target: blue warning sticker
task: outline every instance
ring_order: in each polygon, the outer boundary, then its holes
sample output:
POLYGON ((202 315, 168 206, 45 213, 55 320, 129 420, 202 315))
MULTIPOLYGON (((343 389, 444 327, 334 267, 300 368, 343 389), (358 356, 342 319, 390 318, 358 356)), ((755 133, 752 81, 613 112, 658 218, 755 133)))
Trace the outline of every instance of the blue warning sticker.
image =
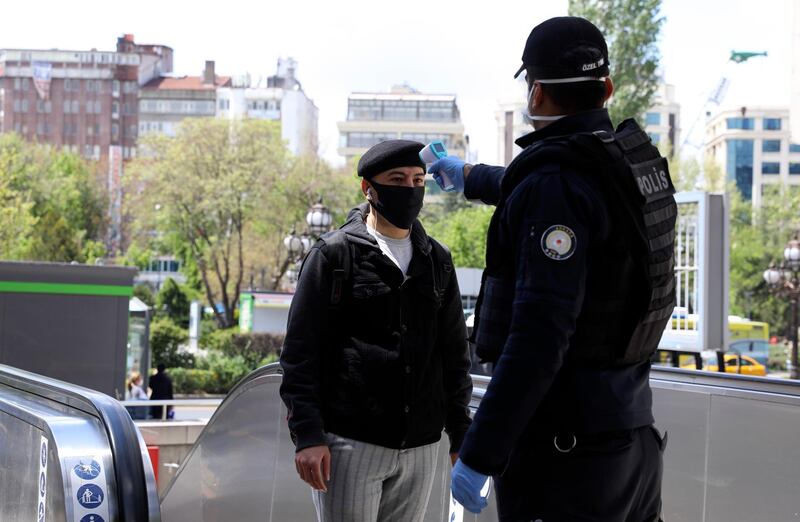
POLYGON ((38 460, 39 464, 37 486, 37 497, 38 501, 37 518, 37 522, 45 522, 46 518, 46 504, 47 482, 48 445, 48 439, 42 435, 40 442, 39 456, 38 460))
POLYGON ((88 509, 100 506, 103 502, 105 496, 104 493, 100 487, 94 484, 87 484, 79 487, 77 494, 77 498, 80 505, 88 509))
POLYGON ((94 459, 87 463, 82 460, 79 464, 75 465, 73 469, 74 473, 79 477, 85 480, 92 480, 98 477, 102 468, 100 466, 94 459))
POLYGON ((105 522, 103 518, 99 515, 95 514, 89 514, 80 519, 80 522, 105 522))

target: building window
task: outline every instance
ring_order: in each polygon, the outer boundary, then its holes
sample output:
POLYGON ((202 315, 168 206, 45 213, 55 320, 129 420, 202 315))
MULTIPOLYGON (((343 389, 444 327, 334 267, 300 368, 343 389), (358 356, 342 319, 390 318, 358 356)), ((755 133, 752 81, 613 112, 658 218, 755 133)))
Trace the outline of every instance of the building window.
POLYGON ((15 78, 14 81, 14 90, 20 90, 21 88, 21 78, 15 78))
POLYGON ((44 101, 46 100, 37 100, 36 105, 36 109, 37 113, 52 113, 52 103, 50 100, 44 101))
POLYGON ((112 140, 117 140, 119 137, 119 125, 115 123, 111 125, 111 130, 112 140))
POLYGON ((23 99, 21 103, 21 111, 25 113, 27 113, 29 109, 29 104, 28 100, 24 99, 23 99))
POLYGON ((87 136, 91 137, 92 136, 94 135, 93 128, 93 126, 89 125, 91 126, 87 126, 86 131, 87 136))
POLYGON ((112 95, 117 96, 119 95, 120 91, 120 82, 117 80, 113 80, 112 83, 112 95))
POLYGON ((789 166, 789 174, 792 175, 800 175, 800 163, 790 163, 789 166))
POLYGON ((777 162, 762 162, 762 174, 776 175, 780 173, 780 164, 777 162))
POLYGON ((72 103, 72 113, 76 114, 80 112, 79 101, 77 100, 73 100, 72 103))
POLYGON ((347 141, 347 147, 368 148, 378 143, 396 138, 395 134, 360 132, 352 132, 348 134, 347 141))
POLYGON ((376 100, 349 100, 348 107, 348 120, 380 120, 382 112, 381 102, 376 100))
POLYGON ((800 144, 790 144, 789 147, 789 152, 792 153, 800 153, 800 144))
POLYGON ((726 121, 727 125, 727 129, 754 130, 754 118, 744 118, 736 117, 734 118, 727 118, 726 121))
POLYGON ((38 122, 37 124, 36 133, 39 135, 49 135, 50 133, 50 126, 48 122, 38 122))
POLYGON ((21 83, 22 90, 25 91, 29 90, 29 79, 27 78, 22 78, 21 83))
POLYGON ((94 112, 94 102, 92 101, 87 101, 86 106, 86 113, 89 114, 93 114, 94 112))
POLYGON ((116 118, 119 117, 119 111, 120 107, 118 102, 113 102, 112 105, 112 117, 116 118))
POLYGON ((660 142, 661 135, 658 133, 647 133, 650 138, 652 143, 655 144, 659 144, 660 142))
POLYGON ((781 118, 763 118, 763 130, 781 130, 781 118))
POLYGON ((21 100, 17 99, 16 98, 13 102, 13 111, 16 112, 21 112, 21 100))
POLYGON ((647 112, 645 117, 646 125, 661 125, 661 114, 657 112, 647 112))
POLYGON ((63 105, 63 111, 66 115, 67 114, 71 113, 71 106, 72 108, 71 100, 64 100, 63 105))
POLYGON ((745 200, 750 201, 752 197, 753 165, 754 140, 750 139, 730 139, 726 140, 727 150, 727 179, 734 182, 745 200))
POLYGON ((458 117, 458 112, 454 102, 432 101, 422 101, 419 105, 419 121, 457 121, 458 117))
POLYGON ((763 140, 762 145, 762 152, 768 153, 769 152, 780 152, 781 148, 781 140, 763 140))

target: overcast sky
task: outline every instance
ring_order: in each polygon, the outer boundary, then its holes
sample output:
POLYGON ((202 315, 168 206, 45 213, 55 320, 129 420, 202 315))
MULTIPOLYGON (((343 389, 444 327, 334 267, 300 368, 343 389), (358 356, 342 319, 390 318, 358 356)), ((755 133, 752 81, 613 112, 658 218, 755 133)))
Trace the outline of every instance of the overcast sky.
MULTIPOLYGON (((200 75, 205 59, 215 59, 218 74, 250 73, 254 76, 273 74, 278 56, 293 56, 298 62, 298 76, 306 91, 320 109, 320 140, 322 156, 338 161, 336 122, 346 117, 346 99, 349 92, 387 90, 392 84, 407 83, 424 92, 456 94, 468 135, 482 162, 497 162, 495 109, 499 99, 525 94, 511 77, 518 67, 525 40, 532 27, 549 17, 566 14, 566 0, 498 0, 483 2, 406 0, 392 2, 371 0, 257 2, 241 0, 212 1, 141 0, 131 3, 100 1, 41 0, 34 2, 15 1, 6 11, 8 21, 0 34, 0 48, 113 49, 118 35, 132 32, 139 43, 162 43, 175 49, 175 72, 200 75)), ((698 115, 707 94, 726 70, 732 81, 725 106, 788 105, 790 92, 792 0, 663 0, 663 11, 666 21, 661 35, 662 67, 666 81, 676 85, 684 132, 698 115), (732 50, 767 51, 770 55, 732 68, 725 65, 732 50)))

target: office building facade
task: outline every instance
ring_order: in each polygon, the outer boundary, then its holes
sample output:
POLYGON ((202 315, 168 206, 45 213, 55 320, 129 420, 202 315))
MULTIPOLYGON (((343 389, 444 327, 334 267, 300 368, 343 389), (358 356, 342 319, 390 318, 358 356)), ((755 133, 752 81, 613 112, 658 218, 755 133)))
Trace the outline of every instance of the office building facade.
POLYGON ((179 124, 186 118, 214 117, 216 113, 216 93, 218 88, 230 86, 230 77, 216 75, 214 61, 206 61, 202 76, 162 76, 152 79, 141 88, 139 99, 139 111, 140 115, 139 128, 140 134, 157 133, 175 137, 179 124))
POLYGON ((290 58, 282 58, 278 60, 276 73, 262 81, 253 82, 249 75, 234 77, 230 84, 217 89, 217 98, 216 113, 218 117, 232 119, 245 117, 279 122, 281 127, 281 136, 291 152, 296 155, 315 154, 318 149, 318 123, 319 111, 315 104, 306 94, 296 76, 297 62, 290 58))
POLYGON ((721 111, 706 123, 705 154, 721 166, 728 182, 732 182, 746 200, 751 200, 754 206, 760 206, 763 197, 771 191, 787 185, 792 190, 800 190, 800 145, 791 141, 789 109, 784 107, 744 107, 740 109, 721 111))
POLYGON ((408 86, 396 86, 386 93, 353 93, 348 98, 348 111, 346 120, 337 123, 340 135, 339 154, 350 160, 361 155, 373 145, 389 139, 408 139, 425 143, 435 140, 442 140, 451 154, 466 158, 468 144, 455 95, 449 94, 429 94, 421 93, 408 86))

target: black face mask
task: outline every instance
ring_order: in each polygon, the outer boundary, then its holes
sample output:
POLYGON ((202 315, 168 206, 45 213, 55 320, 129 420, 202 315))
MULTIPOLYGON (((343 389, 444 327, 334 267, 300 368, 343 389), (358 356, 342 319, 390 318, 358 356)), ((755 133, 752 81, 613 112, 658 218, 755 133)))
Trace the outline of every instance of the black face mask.
POLYGON ((377 191, 378 201, 373 198, 368 199, 377 212, 393 225, 401 229, 410 229, 420 212, 423 205, 425 186, 415 187, 384 185, 370 181, 371 186, 377 191))

